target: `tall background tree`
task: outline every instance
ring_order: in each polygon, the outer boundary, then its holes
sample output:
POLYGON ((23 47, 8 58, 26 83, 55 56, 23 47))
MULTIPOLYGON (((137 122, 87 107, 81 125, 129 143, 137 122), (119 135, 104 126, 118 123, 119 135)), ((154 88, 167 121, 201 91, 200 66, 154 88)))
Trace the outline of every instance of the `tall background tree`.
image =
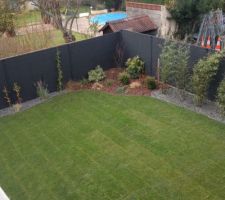
POLYGON ((32 3, 41 11, 42 15, 42 18, 46 24, 50 22, 58 29, 62 32, 63 36, 64 39, 66 43, 71 42, 76 40, 76 39, 72 32, 72 27, 75 20, 78 16, 80 7, 82 2, 82 0, 47 0, 49 1, 43 0, 31 0, 32 3), (73 9, 71 9, 70 15, 65 17, 64 21, 63 21, 61 13, 61 9, 72 5, 73 3, 73 9))
POLYGON ((214 10, 220 8, 224 8, 225 2, 225 0, 166 0, 166 4, 168 8, 171 13, 173 19, 177 22, 178 28, 176 34, 176 35, 179 39, 183 39, 188 36, 193 34, 196 30, 197 29, 203 15, 211 10, 214 10))
POLYGON ((12 37, 16 35, 15 30, 15 24, 14 19, 15 21, 15 17, 14 13, 19 11, 22 5, 26 1, 22 0, 0 0, 0 34, 4 34, 4 32, 7 36, 12 37))

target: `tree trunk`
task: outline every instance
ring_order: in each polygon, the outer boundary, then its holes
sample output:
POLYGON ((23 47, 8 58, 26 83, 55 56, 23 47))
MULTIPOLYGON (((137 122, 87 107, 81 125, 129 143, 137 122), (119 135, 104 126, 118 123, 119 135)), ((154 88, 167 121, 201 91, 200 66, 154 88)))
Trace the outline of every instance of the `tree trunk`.
POLYGON ((42 7, 41 16, 42 20, 44 24, 50 24, 51 22, 51 17, 47 14, 45 13, 50 11, 50 7, 49 6, 48 1, 42 0, 40 2, 41 9, 42 7))
POLYGON ((41 17, 44 24, 50 24, 51 22, 51 17, 47 15, 43 12, 41 12, 41 17))
MULTIPOLYGON (((75 37, 73 36, 72 31, 68 30, 67 27, 69 21, 68 20, 64 23, 66 24, 64 26, 63 23, 60 10, 60 0, 39 0, 38 3, 35 3, 35 1, 32 1, 34 4, 38 6, 41 11, 43 18, 42 18, 44 23, 49 23, 49 20, 53 26, 61 31, 63 35, 63 37, 66 43, 72 42, 75 41, 75 37)), ((71 18, 70 20, 72 20, 71 18)))
POLYGON ((48 3, 51 10, 52 15, 53 13, 53 18, 52 23, 55 28, 60 29, 61 29, 62 25, 63 27, 62 20, 62 19, 60 11, 60 4, 58 0, 49 0, 49 2, 48 3))

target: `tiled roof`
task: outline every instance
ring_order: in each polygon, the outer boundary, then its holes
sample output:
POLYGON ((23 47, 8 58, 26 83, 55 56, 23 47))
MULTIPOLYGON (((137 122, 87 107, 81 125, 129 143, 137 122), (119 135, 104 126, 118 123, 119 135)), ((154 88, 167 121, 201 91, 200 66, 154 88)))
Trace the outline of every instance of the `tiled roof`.
POLYGON ((131 30, 131 31, 143 33, 144 32, 155 30, 157 29, 157 27, 151 20, 148 15, 143 15, 141 16, 133 17, 120 20, 119 20, 108 22, 98 31, 100 32, 104 30, 109 27, 110 27, 113 32, 116 32, 122 30, 131 30))

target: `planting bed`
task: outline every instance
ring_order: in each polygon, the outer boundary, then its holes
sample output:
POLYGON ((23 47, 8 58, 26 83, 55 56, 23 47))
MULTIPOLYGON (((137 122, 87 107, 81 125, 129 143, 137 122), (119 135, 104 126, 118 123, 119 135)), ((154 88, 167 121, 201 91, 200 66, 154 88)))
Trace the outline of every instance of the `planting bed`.
POLYGON ((121 84, 119 80, 118 79, 118 75, 124 70, 120 68, 113 68, 109 70, 108 69, 105 73, 106 77, 103 81, 101 81, 98 83, 102 86, 96 88, 94 83, 71 82, 68 83, 66 87, 69 90, 75 91, 83 89, 89 89, 102 91, 113 94, 123 94, 130 95, 145 96, 149 96, 151 95, 151 91, 149 90, 144 82, 144 81, 146 77, 145 75, 141 75, 139 79, 133 80, 131 80, 130 84, 125 86, 121 84), (138 83, 138 86, 134 87, 136 88, 131 88, 132 83, 138 83), (117 91, 118 88, 124 88, 123 92, 122 93, 118 92, 117 91))

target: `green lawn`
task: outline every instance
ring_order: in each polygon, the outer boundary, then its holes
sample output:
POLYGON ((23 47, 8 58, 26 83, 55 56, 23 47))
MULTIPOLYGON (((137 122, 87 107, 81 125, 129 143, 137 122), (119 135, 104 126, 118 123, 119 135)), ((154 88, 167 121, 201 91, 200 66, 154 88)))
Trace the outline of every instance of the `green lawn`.
MULTIPOLYGON (((53 33, 52 44, 53 46, 57 46, 60 45, 65 44, 65 41, 62 35, 62 32, 58 30, 54 30, 53 33)), ((76 41, 81 41, 87 39, 87 35, 81 33, 75 32, 73 32, 74 37, 75 35, 76 41)))
POLYGON ((15 22, 16 26, 20 27, 22 26, 26 26, 28 24, 41 22, 41 16, 40 11, 36 10, 32 10, 34 11, 26 11, 16 15, 16 20, 15 22))
POLYGON ((35 107, 28 111, 0 119, 0 184, 12 200, 90 200, 112 199, 119 200, 202 200, 224 200, 225 194, 225 125, 175 106, 147 97, 112 96, 102 93, 85 91, 77 92, 58 97, 46 103, 35 107))

